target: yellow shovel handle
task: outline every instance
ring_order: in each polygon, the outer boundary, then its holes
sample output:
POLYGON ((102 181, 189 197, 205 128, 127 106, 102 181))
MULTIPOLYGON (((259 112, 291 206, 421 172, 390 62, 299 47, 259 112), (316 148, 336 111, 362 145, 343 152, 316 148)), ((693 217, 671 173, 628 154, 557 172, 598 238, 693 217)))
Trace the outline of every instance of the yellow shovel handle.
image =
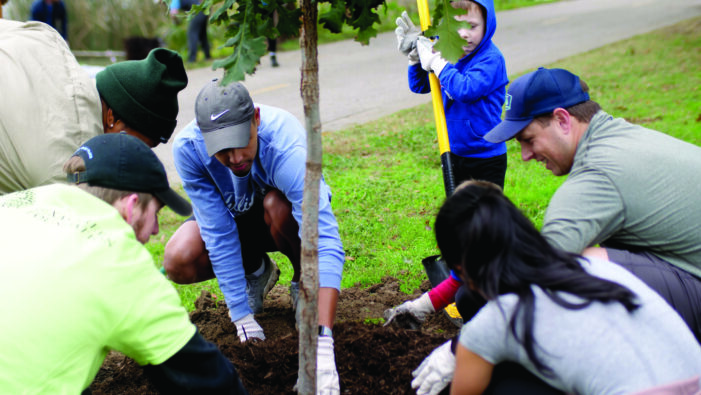
MULTIPOLYGON (((450 147, 448 137, 443 104, 439 81, 436 75, 430 72, 429 76, 429 80, 433 105, 433 109, 437 132, 440 152, 442 154, 450 151, 450 147)), ((417 0, 418 9, 420 21, 421 30, 424 31, 430 26, 430 17, 428 4, 427 0, 417 0)))
MULTIPOLYGON (((450 154, 450 147, 440 86, 439 78, 434 74, 429 72, 429 81, 431 92, 434 116, 439 146, 444 183, 445 191, 447 196, 452 195, 455 185, 450 154)), ((430 26, 430 17, 428 4, 428 0, 417 0, 421 30, 424 31, 430 26)))

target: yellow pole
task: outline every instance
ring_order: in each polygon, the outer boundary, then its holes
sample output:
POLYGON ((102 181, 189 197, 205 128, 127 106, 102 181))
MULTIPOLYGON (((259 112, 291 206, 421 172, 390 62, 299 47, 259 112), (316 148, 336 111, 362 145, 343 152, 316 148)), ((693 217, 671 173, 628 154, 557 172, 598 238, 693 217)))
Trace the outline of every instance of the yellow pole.
MULTIPOLYGON (((454 182, 451 162, 450 159, 450 147, 440 86, 440 82, 435 74, 429 72, 429 80, 431 91, 433 109, 441 157, 446 195, 450 196, 454 190, 454 182)), ((424 31, 430 26, 430 17, 428 4, 428 0, 417 0, 421 30, 424 31)))
MULTIPOLYGON (((455 185, 450 154, 450 148, 446 122, 439 80, 435 74, 429 72, 429 80, 431 91, 433 105, 433 109, 437 132, 441 161, 445 192, 448 197, 454 192, 455 185)), ((429 8, 427 0, 417 0, 421 28, 422 32, 429 28, 430 22, 429 8)), ((444 309, 450 320, 459 327, 464 323, 458 311, 454 301, 444 309)), ((436 270, 435 266, 432 270, 428 265, 432 266, 445 265, 440 258, 426 257, 422 262, 430 280, 431 278, 431 271, 436 270)), ((432 284, 433 287, 438 286, 444 279, 432 284)))

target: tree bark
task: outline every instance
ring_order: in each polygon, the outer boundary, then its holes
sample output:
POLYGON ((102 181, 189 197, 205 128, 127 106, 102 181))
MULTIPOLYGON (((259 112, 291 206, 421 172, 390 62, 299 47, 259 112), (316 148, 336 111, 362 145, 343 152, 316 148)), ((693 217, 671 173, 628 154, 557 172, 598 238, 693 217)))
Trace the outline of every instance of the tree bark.
POLYGON ((301 6, 303 19, 300 46, 302 51, 301 82, 301 93, 303 102, 307 135, 307 157, 304 188, 301 251, 301 269, 299 308, 301 312, 299 326, 299 368, 297 388, 298 394, 316 394, 316 357, 318 329, 318 208, 322 161, 321 126, 319 110, 319 97, 317 35, 317 22, 318 12, 316 0, 301 0, 301 6))

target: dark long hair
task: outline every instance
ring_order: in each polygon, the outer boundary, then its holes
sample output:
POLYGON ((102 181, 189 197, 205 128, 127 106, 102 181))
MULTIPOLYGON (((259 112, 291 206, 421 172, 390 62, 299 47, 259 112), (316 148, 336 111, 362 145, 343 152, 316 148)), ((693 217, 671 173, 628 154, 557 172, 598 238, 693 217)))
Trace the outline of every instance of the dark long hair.
POLYGON ((500 295, 510 293, 516 294, 519 300, 510 319, 510 329, 514 336, 524 347, 530 360, 544 375, 552 375, 552 370, 538 359, 535 352, 536 341, 533 336, 535 303, 531 285, 538 285, 549 298, 562 307, 573 310, 585 308, 595 301, 606 303, 619 302, 630 312, 637 308, 636 295, 626 287, 588 274, 578 262, 579 255, 567 253, 551 246, 527 218, 505 197, 497 186, 486 182, 472 181, 460 186, 452 196, 447 199, 439 211, 435 223, 435 230, 438 246, 446 263, 458 273, 462 272, 467 284, 468 280, 488 300, 496 299, 500 295), (568 301, 557 295, 557 290, 582 297, 583 301, 579 303, 568 301), (516 332, 518 319, 523 319, 523 337, 516 332))

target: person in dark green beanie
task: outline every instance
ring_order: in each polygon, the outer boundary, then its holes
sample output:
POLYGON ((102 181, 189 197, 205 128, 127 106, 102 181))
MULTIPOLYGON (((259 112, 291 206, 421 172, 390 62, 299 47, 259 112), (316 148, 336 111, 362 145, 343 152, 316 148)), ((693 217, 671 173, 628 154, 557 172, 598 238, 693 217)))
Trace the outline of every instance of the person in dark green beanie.
POLYGON ((180 54, 164 48, 156 48, 143 60, 122 62, 110 65, 96 75, 96 83, 102 104, 102 120, 105 133, 124 131, 139 138, 153 148, 160 143, 166 143, 175 129, 178 110, 177 93, 187 86, 187 77, 180 54))
POLYGON ((151 147, 167 142, 175 130, 178 107, 177 95, 188 83, 182 59, 177 53, 163 48, 153 49, 145 59, 117 63, 106 67, 93 78, 79 64, 61 36, 50 26, 37 22, 22 22, 0 19, 0 84, 2 91, 0 99, 0 195, 65 180, 61 167, 66 158, 78 147, 91 138, 104 133, 117 133, 123 131, 138 138, 151 147))

